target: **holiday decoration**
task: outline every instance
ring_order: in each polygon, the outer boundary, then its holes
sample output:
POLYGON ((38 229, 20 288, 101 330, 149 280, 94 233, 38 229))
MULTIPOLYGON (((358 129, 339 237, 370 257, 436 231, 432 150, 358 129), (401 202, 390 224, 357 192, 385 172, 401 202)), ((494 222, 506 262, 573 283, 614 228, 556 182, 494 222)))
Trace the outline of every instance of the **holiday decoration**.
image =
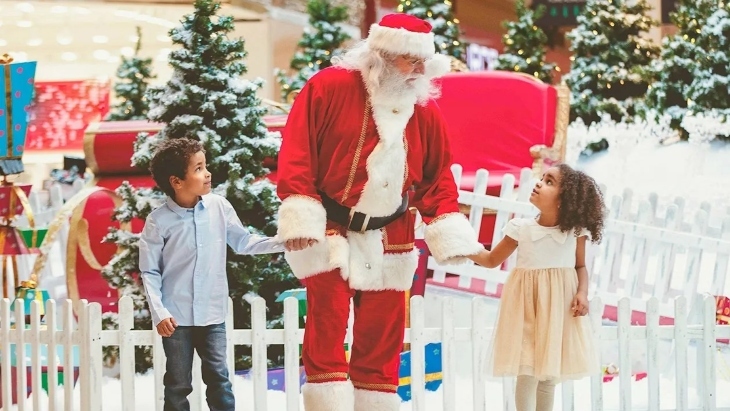
POLYGON ((149 103, 145 95, 149 81, 155 77, 152 73, 152 58, 142 58, 138 57, 141 46, 141 30, 139 26, 137 28, 137 40, 133 57, 122 57, 122 62, 117 71, 117 76, 120 81, 115 84, 114 88, 117 98, 121 100, 118 105, 114 106, 106 119, 113 121, 127 120, 146 119, 149 103))
POLYGON ((498 58, 496 69, 524 73, 531 75, 547 83, 552 83, 552 73, 557 68, 555 64, 545 62, 545 50, 547 43, 547 37, 543 30, 536 25, 536 21, 545 13, 545 6, 538 6, 534 11, 527 8, 522 0, 518 0, 516 4, 517 21, 505 22, 504 26, 507 32, 503 37, 504 51, 498 58))
POLYGON ((400 12, 416 16, 429 22, 432 26, 432 31, 434 34, 434 42, 437 53, 448 55, 462 61, 466 59, 465 44, 460 41, 459 20, 454 17, 452 9, 452 2, 449 0, 400 0, 397 9, 400 12))
MULTIPOLYGON (((540 176, 549 165, 565 160, 565 154, 568 124, 570 91, 563 85, 548 85, 529 75, 502 71, 481 71, 462 73, 449 73, 440 78, 441 95, 437 101, 449 127, 449 135, 453 156, 453 162, 461 166, 460 188, 469 191, 475 190, 478 169, 489 170, 486 194, 499 196, 506 175, 510 174, 519 182, 523 168, 532 168, 534 176, 540 176)), ((485 244, 492 244, 495 212, 485 209, 478 240, 485 244)))
POLYGON ((350 38, 340 25, 348 18, 346 6, 334 6, 330 0, 308 0, 307 5, 310 27, 305 27, 303 36, 298 43, 298 49, 291 61, 290 68, 297 72, 290 78, 285 71, 279 69, 275 72, 278 82, 281 87, 281 100, 290 104, 295 96, 293 93, 301 89, 309 78, 321 69, 331 66, 331 59, 338 54, 343 43, 350 38))
MULTIPOLYGON (((664 38, 662 42, 661 57, 652 64, 652 69, 656 74, 657 79, 651 86, 647 92, 645 102, 651 113, 656 120, 660 120, 666 115, 669 119, 669 127, 677 132, 682 139, 688 139, 688 131, 681 124, 687 112, 687 108, 690 101, 688 95, 695 78, 705 77, 699 74, 701 61, 706 60, 705 56, 707 52, 697 40, 702 34, 702 28, 706 26, 708 19, 718 7, 716 0, 680 0, 676 12, 669 15, 672 21, 678 30, 676 34, 664 38)), ((727 96, 727 83, 725 93, 727 96)))
POLYGON ((603 114, 609 115, 614 121, 631 120, 637 113, 637 107, 652 80, 649 64, 659 55, 659 48, 642 35, 658 23, 647 16, 649 7, 645 0, 630 2, 626 0, 588 0, 585 7, 584 14, 578 17, 578 25, 567 36, 571 42, 572 60, 571 70, 564 78, 572 93, 571 104, 571 121, 580 117, 587 126, 602 119, 603 114))
POLYGON ((725 123, 730 123, 730 1, 718 1, 717 7, 702 26, 696 44, 705 51, 698 60, 699 64, 692 82, 687 89, 688 107, 692 112, 713 111, 723 117, 725 123))
POLYGON ((30 119, 27 136, 26 150, 81 150, 85 129, 90 123, 102 120, 109 110, 110 84, 108 80, 73 80, 71 81, 39 81, 35 83, 35 100, 30 109, 30 119))
POLYGON ((28 199, 31 187, 27 184, 19 184, 9 181, 7 177, 19 174, 24 171, 22 157, 25 150, 30 104, 32 99, 36 62, 14 63, 10 56, 4 54, 0 59, 0 175, 2 179, 0 186, 0 248, 3 298, 9 298, 8 281, 7 275, 12 271, 14 275, 13 283, 16 290, 16 298, 33 297, 38 295, 41 301, 49 294, 44 290, 36 290, 37 278, 32 275, 29 281, 21 283, 18 274, 17 255, 30 253, 28 248, 38 248, 45 237, 45 228, 36 227, 34 215, 28 199), (23 214, 28 225, 19 227, 17 215, 23 214))

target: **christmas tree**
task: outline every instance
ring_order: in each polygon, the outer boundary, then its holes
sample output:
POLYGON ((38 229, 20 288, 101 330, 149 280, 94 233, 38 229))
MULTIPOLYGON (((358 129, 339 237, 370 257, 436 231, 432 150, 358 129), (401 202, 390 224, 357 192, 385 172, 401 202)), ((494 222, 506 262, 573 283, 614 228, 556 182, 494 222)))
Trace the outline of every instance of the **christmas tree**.
MULTIPOLYGON (((174 69, 171 80, 162 86, 150 88, 148 92, 150 103, 149 120, 166 124, 155 136, 138 135, 132 162, 136 166, 146 169, 156 146, 162 139, 187 137, 199 139, 204 144, 214 192, 224 196, 230 201, 244 225, 253 233, 272 235, 276 233, 276 215, 279 203, 274 186, 265 177, 268 171, 262 165, 265 158, 275 157, 281 142, 276 134, 267 131, 262 119, 265 110, 256 94, 262 84, 261 80, 250 81, 240 78, 247 71, 243 60, 246 55, 243 40, 226 37, 234 28, 232 16, 217 16, 221 4, 208 0, 196 0, 194 13, 183 18, 181 26, 171 30, 170 39, 179 47, 170 53, 169 62, 174 69)), ((267 300, 270 325, 279 325, 284 305, 273 303, 277 295, 285 290, 296 287, 296 280, 291 274, 281 254, 249 256, 236 255, 229 249, 227 268, 230 294, 234 302, 234 328, 250 328, 250 306, 246 301, 258 294, 267 300)), ((126 234, 118 243, 127 250, 128 259, 116 258, 120 269, 109 274, 110 284, 129 282, 128 273, 138 271, 134 256, 138 247, 138 237, 126 234)), ((250 366, 249 347, 236 347, 236 362, 239 367, 250 366)), ((154 200, 138 192, 132 198, 137 205, 126 204, 122 209, 143 209, 138 205, 154 200)), ((149 325, 149 313, 140 309, 135 324, 141 328, 149 325)), ((283 350, 269 349, 273 363, 281 363, 283 350)))
POLYGON ((309 78, 320 70, 330 66, 332 57, 338 54, 343 43, 351 37, 338 25, 348 19, 347 7, 343 6, 333 6, 330 0, 309 0, 307 4, 310 25, 314 28, 315 32, 310 31, 310 27, 304 28, 304 33, 298 44, 298 49, 290 63, 290 68, 297 72, 290 78, 285 71, 276 69, 275 74, 281 87, 281 96, 283 101, 287 102, 291 93, 301 89, 309 78))
POLYGON ((545 5, 539 5, 535 11, 531 10, 526 7, 523 0, 518 0, 516 4, 517 20, 503 23, 507 33, 503 36, 504 52, 499 56, 496 69, 501 70, 519 72, 529 74, 547 83, 552 83, 553 72, 556 68, 555 64, 545 62, 545 48, 547 44, 547 35, 534 23, 545 13, 545 5))
POLYGON ((577 16, 578 25, 566 36, 571 40, 572 61, 571 70, 564 78, 571 91, 571 121, 580 117, 587 126, 600 120, 606 114, 614 121, 632 121, 637 113, 638 106, 653 78, 648 66, 659 54, 659 48, 641 35, 658 24, 647 15, 649 7, 645 0, 630 1, 624 0, 588 0, 583 15, 577 16))
POLYGON ((715 111, 724 118, 726 123, 730 118, 730 2, 722 2, 716 3, 716 8, 699 30, 699 35, 695 43, 704 51, 698 59, 698 66, 691 84, 687 90, 687 97, 689 101, 689 107, 693 112, 710 111, 715 111))
POLYGON ((466 56, 465 51, 465 46, 459 39, 460 34, 459 25, 459 20, 454 18, 451 1, 447 0, 400 0, 397 10, 400 12, 416 16, 429 22, 433 26, 432 31, 435 37, 434 41, 437 52, 447 55, 452 56, 461 61, 465 61, 466 56))
MULTIPOLYGON (((138 243, 140 234, 121 229, 110 228, 110 232, 105 236, 104 242, 116 243, 119 251, 101 271, 102 277, 106 279, 110 286, 120 290, 120 294, 130 296, 136 313, 135 318, 135 329, 152 329, 151 317, 147 313, 147 303, 142 285, 137 279, 139 256, 139 250, 138 243)), ((115 190, 122 200, 122 206, 115 210, 112 220, 121 224, 130 224, 134 219, 145 220, 151 211, 164 202, 164 193, 151 189, 135 189, 126 181, 115 190)), ((152 353, 151 346, 136 346, 135 351, 136 372, 143 373, 152 367, 152 353)), ((116 329, 118 325, 118 318, 116 313, 104 313, 102 319, 102 324, 105 329, 116 329)), ((104 350, 105 361, 112 364, 118 356, 118 347, 106 346, 104 350)))
POLYGON ((686 112, 688 104, 688 92, 693 80, 698 74, 702 57, 706 53, 697 41, 707 23, 707 20, 717 8, 717 3, 713 0, 680 0, 677 10, 671 15, 671 19, 678 31, 675 35, 665 37, 662 42, 661 58, 655 62, 652 68, 656 74, 657 80, 652 84, 647 93, 645 103, 657 120, 664 116, 668 116, 670 128, 677 131, 682 139, 687 139, 687 132, 680 126, 686 112))
POLYGON ((118 105, 114 106, 106 119, 108 121, 114 121, 146 119, 147 112, 149 104, 145 95, 149 81, 155 77, 152 73, 152 59, 148 58, 143 59, 139 57, 139 53, 141 46, 141 30, 139 26, 137 28, 137 41, 134 55, 131 57, 122 57, 122 62, 117 71, 117 76, 119 80, 114 87, 116 95, 121 100, 118 105))

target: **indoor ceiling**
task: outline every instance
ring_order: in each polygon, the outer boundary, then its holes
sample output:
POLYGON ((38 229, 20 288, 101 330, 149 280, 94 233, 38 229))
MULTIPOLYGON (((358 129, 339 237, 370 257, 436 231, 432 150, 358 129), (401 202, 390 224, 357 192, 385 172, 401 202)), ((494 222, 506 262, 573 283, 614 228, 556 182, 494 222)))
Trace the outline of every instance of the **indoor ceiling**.
MULTIPOLYGON (((168 36, 169 30, 178 25, 182 16, 192 11, 192 5, 176 4, 158 4, 51 1, 22 2, 5 0, 0 3, 0 54, 9 53, 17 60, 38 60, 37 80, 64 80, 113 77, 122 55, 129 56, 133 54, 137 39, 136 26, 140 26, 142 33, 141 56, 154 58, 154 72, 164 79, 169 77, 169 68, 166 61, 172 45, 168 36)), ((223 5, 224 12, 240 20, 257 21, 261 16, 243 8, 223 5)))

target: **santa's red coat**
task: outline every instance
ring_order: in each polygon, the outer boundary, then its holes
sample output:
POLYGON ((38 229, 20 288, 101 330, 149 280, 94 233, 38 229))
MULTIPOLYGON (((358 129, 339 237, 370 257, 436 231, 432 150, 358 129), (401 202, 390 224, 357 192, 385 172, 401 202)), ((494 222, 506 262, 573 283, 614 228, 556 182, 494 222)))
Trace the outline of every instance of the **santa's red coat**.
POLYGON ((412 189, 410 206, 417 209, 427 225, 425 239, 432 255, 441 263, 459 263, 466 260, 462 256, 475 254, 482 249, 469 222, 458 210, 457 191, 450 168, 452 162, 446 125, 435 101, 420 106, 411 101, 376 101, 371 105, 359 72, 329 67, 312 77, 297 97, 282 134, 283 139, 278 161, 278 193, 281 200, 278 235, 280 239, 310 238, 318 240, 318 244, 302 251, 286 253, 286 258, 297 277, 304 278, 339 268, 351 287, 358 290, 409 289, 417 262, 417 255, 414 249, 414 215, 408 212, 382 230, 353 232, 327 219, 318 191, 341 203, 371 217, 389 216, 397 209, 405 192, 412 189))

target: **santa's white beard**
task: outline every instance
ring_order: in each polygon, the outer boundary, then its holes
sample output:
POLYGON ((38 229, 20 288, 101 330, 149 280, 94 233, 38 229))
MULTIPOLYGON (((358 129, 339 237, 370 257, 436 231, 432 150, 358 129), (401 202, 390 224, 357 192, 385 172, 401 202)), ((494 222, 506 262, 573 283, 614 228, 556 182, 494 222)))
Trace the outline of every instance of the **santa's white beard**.
POLYGON ((368 88, 373 99, 381 101, 413 101, 413 104, 424 104, 431 98, 435 97, 435 89, 430 78, 425 75, 421 74, 404 75, 396 70, 386 70, 382 74, 378 85, 369 84, 368 88))

